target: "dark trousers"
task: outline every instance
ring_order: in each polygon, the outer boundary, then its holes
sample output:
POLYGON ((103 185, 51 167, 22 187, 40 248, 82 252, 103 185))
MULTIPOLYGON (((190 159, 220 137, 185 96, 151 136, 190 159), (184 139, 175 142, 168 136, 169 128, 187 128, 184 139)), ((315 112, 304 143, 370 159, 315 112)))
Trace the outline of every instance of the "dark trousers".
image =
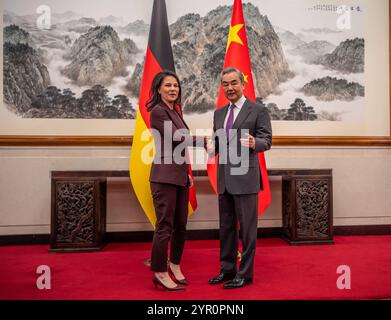
POLYGON ((247 279, 253 279, 253 269, 256 246, 257 232, 257 221, 258 199, 258 194, 233 195, 226 192, 219 195, 220 246, 220 258, 221 270, 225 273, 237 273, 237 276, 247 279), (237 254, 239 238, 238 231, 238 223, 239 221, 243 251, 238 273, 236 264, 237 260, 237 254))
POLYGON ((180 264, 181 259, 184 247, 185 239, 186 227, 188 215, 189 188, 171 184, 159 183, 151 183, 151 187, 155 211, 157 219, 153 238, 151 260, 151 270, 155 272, 167 272, 168 243, 170 240, 170 262, 176 264, 180 264))

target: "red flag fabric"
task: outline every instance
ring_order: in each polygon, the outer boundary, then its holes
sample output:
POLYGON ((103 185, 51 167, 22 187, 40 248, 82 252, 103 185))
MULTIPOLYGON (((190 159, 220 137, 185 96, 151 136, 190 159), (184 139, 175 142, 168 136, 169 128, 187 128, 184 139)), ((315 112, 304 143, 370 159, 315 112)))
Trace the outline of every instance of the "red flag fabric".
MULTIPOLYGON (((244 95, 249 99, 255 102, 256 99, 249 52, 246 34, 246 30, 241 0, 234 0, 232 15, 228 38, 227 42, 227 46, 224 64, 224 69, 228 67, 233 67, 239 69, 243 74, 245 81, 244 95)), ((259 163, 262 177, 263 189, 259 194, 258 215, 262 214, 271 203, 271 195, 264 153, 260 151, 259 156, 259 163)), ((217 192, 217 159, 209 159, 207 167, 208 175, 215 192, 217 192)), ((221 84, 218 97, 217 108, 220 108, 228 104, 229 102, 224 95, 221 84)))

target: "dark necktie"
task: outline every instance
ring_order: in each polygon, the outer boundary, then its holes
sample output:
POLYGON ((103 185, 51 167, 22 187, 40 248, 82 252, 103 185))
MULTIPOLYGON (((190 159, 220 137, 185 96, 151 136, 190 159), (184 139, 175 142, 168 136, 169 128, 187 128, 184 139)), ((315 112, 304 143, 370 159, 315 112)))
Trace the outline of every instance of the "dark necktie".
POLYGON ((233 103, 229 108, 229 114, 226 125, 226 129, 225 127, 227 137, 229 140, 229 130, 233 128, 234 118, 234 108, 236 107, 233 103))

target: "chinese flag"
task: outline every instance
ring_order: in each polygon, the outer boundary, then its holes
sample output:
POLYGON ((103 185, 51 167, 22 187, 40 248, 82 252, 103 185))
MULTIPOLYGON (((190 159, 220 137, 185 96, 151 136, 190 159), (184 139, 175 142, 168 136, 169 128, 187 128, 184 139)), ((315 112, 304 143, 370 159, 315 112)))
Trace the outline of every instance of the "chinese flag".
MULTIPOLYGON (((228 67, 234 67, 240 70, 243 74, 245 81, 245 86, 244 95, 249 99, 255 102, 256 98, 253 80, 248 46, 246 34, 246 29, 243 14, 242 4, 241 0, 234 0, 233 10, 232 15, 228 38, 224 65, 224 69, 228 67)), ((263 186, 263 190, 260 191, 259 196, 258 214, 263 213, 270 204, 271 198, 270 188, 265 160, 263 151, 259 155, 259 161, 263 186)), ((214 189, 217 193, 217 159, 209 159, 207 167, 208 175, 214 189)), ((230 102, 225 98, 221 85, 220 86, 217 108, 221 108, 230 102)))
MULTIPOLYGON (((153 78, 159 71, 168 70, 175 71, 173 56, 169 32, 165 0, 154 0, 152 13, 151 24, 147 49, 139 98, 139 106, 137 114, 129 166, 130 177, 133 188, 141 206, 152 225, 154 228, 156 221, 156 216, 151 191, 149 179, 152 163, 147 163, 142 157, 142 152, 150 149, 151 143, 153 146, 153 135, 149 132, 150 124, 150 114, 146 108, 146 102, 148 101, 153 78)), ((195 211, 197 204, 194 186, 190 189, 189 200, 189 215, 195 211)), ((189 174, 192 176, 191 168, 189 163, 189 174)))

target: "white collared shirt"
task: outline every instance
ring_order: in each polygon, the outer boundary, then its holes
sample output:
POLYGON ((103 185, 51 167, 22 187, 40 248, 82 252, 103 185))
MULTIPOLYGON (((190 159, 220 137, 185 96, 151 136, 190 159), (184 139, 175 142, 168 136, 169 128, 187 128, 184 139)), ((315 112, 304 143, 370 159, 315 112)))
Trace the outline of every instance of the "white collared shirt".
MULTIPOLYGON (((243 94, 242 96, 235 104, 236 107, 235 107, 233 111, 234 113, 234 119, 233 121, 234 123, 240 111, 246 100, 246 98, 243 94)), ((224 123, 224 129, 226 128, 226 124, 229 116, 229 108, 232 104, 231 102, 228 108, 228 111, 225 118, 224 123)))

